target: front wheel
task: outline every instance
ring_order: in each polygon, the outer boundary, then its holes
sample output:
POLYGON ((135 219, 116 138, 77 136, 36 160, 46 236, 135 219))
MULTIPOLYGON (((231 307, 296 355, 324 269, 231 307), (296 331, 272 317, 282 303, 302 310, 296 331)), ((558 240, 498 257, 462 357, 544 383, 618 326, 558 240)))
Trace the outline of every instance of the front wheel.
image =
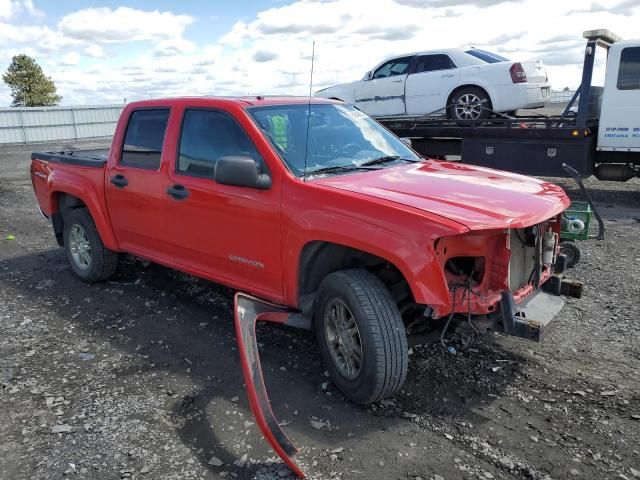
POLYGON ((347 397, 357 404, 371 403, 393 395, 404 383, 408 367, 408 352, 406 332, 400 313, 389 291, 376 276, 365 270, 354 269, 335 272, 324 278, 319 289, 315 315, 315 327, 321 354, 335 385, 347 397))
POLYGON ((448 116, 454 120, 483 120, 489 118, 491 106, 489 96, 482 89, 471 87, 467 87, 459 90, 451 97, 448 108, 448 116))
POLYGON ((71 210, 64 218, 64 244, 70 266, 73 272, 84 281, 92 283, 104 280, 112 276, 118 266, 118 253, 108 249, 103 244, 93 220, 87 210, 83 208, 71 210))

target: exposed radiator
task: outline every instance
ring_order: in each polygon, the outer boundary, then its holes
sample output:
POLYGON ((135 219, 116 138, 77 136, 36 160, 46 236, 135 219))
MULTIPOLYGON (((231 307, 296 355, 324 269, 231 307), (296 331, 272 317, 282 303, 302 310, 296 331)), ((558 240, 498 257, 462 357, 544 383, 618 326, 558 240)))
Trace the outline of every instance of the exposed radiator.
POLYGON ((532 274, 535 264, 535 247, 526 245, 524 241, 526 238, 525 229, 510 229, 510 244, 511 256, 509 266, 509 287, 512 292, 528 284, 533 277, 532 274))

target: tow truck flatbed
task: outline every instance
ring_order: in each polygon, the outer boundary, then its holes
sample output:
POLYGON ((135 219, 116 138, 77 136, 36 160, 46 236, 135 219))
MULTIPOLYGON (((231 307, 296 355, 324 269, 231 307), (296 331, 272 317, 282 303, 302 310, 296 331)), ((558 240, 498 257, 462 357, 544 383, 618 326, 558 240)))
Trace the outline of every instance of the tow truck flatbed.
POLYGON ((586 45, 581 84, 561 115, 542 115, 533 113, 522 116, 497 115, 487 120, 452 120, 441 116, 405 117, 376 117, 378 121, 398 136, 410 139, 413 149, 426 156, 445 158, 459 155, 462 162, 496 168, 529 175, 563 177, 569 176, 561 164, 571 165, 583 177, 594 175, 601 180, 625 181, 640 175, 640 60, 640 41, 621 41, 617 36, 606 30, 585 31, 586 45), (594 59, 597 47, 607 49, 608 63, 604 88, 592 86, 594 59))

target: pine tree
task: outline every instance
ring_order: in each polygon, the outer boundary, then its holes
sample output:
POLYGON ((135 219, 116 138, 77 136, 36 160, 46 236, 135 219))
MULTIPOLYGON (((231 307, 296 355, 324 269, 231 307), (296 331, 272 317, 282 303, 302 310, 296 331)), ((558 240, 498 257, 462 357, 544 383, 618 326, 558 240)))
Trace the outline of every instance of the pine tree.
POLYGON ((3 80, 11 89, 13 99, 12 106, 48 106, 57 105, 63 97, 58 95, 53 80, 45 75, 42 69, 34 59, 24 54, 13 56, 11 63, 6 72, 2 77, 3 80))

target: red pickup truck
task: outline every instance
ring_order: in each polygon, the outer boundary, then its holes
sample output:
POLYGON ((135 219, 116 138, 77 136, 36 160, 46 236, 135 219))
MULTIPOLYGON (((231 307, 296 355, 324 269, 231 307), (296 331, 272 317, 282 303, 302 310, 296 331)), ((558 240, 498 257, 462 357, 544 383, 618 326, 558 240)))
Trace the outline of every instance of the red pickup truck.
POLYGON ((543 326, 561 309, 560 284, 565 261, 558 251, 559 214, 570 204, 563 190, 554 184, 519 175, 463 164, 423 159, 396 136, 355 108, 331 100, 315 99, 246 97, 242 98, 175 98, 129 103, 121 114, 109 153, 95 151, 39 152, 32 153, 31 178, 42 213, 51 220, 58 243, 65 248, 72 271, 87 283, 105 280, 115 272, 122 251, 229 286, 288 309, 299 326, 315 328, 321 353, 336 386, 355 403, 373 402, 399 390, 407 373, 408 337, 430 331, 442 340, 455 328, 491 329, 538 340, 543 326))

